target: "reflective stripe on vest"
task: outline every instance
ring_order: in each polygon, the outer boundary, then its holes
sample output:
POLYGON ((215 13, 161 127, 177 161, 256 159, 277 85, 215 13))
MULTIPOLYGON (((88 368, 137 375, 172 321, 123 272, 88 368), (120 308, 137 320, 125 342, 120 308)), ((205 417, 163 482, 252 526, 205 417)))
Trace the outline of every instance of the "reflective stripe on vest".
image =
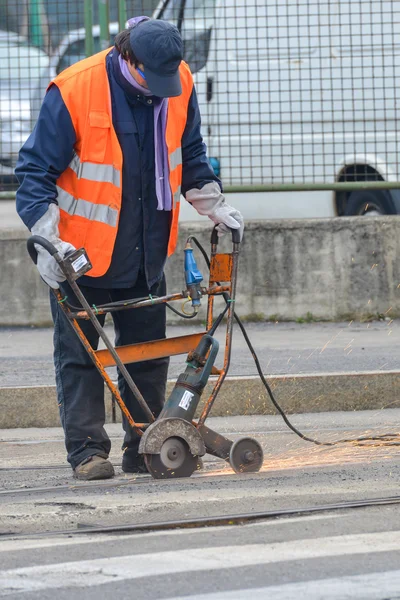
POLYGON ((86 162, 81 162, 79 157, 75 151, 69 166, 76 174, 79 179, 83 178, 92 181, 110 183, 119 187, 120 185, 120 172, 111 165, 86 162))
POLYGON ((183 148, 179 147, 177 149, 172 152, 169 156, 170 168, 171 171, 175 169, 178 166, 182 164, 182 149, 183 148))
POLYGON ((93 203, 82 199, 76 198, 58 186, 57 187, 58 195, 57 200, 60 208, 71 216, 73 215, 83 217, 89 220, 103 223, 111 226, 112 227, 116 227, 118 220, 118 210, 114 209, 102 204, 93 203))
POLYGON ((180 202, 181 188, 181 186, 179 186, 177 190, 173 195, 173 208, 175 209, 177 203, 180 202))

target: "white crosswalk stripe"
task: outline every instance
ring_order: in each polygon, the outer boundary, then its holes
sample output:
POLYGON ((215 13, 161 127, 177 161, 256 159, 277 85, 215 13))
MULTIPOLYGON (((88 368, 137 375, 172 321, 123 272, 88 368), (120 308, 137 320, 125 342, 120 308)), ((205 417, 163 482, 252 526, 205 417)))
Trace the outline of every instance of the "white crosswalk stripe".
MULTIPOLYGON (((179 600, 241 600, 251 596, 251 600, 340 600, 344 599, 359 600, 378 600, 384 599, 396 600, 400 598, 400 570, 386 572, 372 573, 364 575, 324 579, 313 581, 299 582, 288 584, 243 590, 179 597, 179 600)), ((175 600, 174 597, 166 600, 175 600)))
MULTIPOLYGON (((340 557, 348 555, 400 551, 400 531, 395 531, 327 537, 263 544, 250 544, 229 546, 192 548, 182 550, 147 553, 61 563, 4 570, 0 571, 0 596, 4 597, 11 594, 65 588, 81 588, 146 577, 203 571, 207 572, 249 566, 273 564, 296 560, 300 561, 330 557, 340 557)), ((232 600, 238 596, 224 596, 197 596, 203 600, 232 600)), ((393 585, 399 582, 399 571, 392 572, 393 585)), ((258 600, 261 596, 256 597, 251 590, 252 596, 258 600)), ((318 582, 314 582, 317 594, 318 582)), ((312 600, 322 596, 311 596, 312 600)), ((288 594, 279 598, 289 598, 288 594)), ((267 588, 269 598, 271 589, 267 588)), ((297 584, 301 593, 301 584, 297 584)), ((369 599, 376 596, 364 596, 369 599)), ((196 596, 192 596, 191 600, 195 600, 196 596)), ((285 585, 278 588, 284 589, 285 585)))

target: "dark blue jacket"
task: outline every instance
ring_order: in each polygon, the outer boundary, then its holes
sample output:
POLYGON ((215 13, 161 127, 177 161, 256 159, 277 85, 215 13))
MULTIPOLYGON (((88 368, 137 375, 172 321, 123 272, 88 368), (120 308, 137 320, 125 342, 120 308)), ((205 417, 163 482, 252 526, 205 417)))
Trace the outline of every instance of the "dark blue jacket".
MULTIPOLYGON (((121 74, 115 49, 107 57, 107 70, 111 91, 113 124, 123 153, 122 186, 122 201, 119 225, 111 264, 106 274, 100 278, 83 277, 79 280, 82 284, 110 289, 115 288, 132 287, 135 283, 140 270, 144 269, 149 287, 161 279, 166 258, 171 211, 158 211, 155 182, 153 97, 138 95, 121 74)), ((46 94, 35 128, 21 150, 15 172, 20 184, 17 194, 17 211, 27 227, 31 228, 46 211, 50 202, 57 202, 56 180, 70 163, 75 142, 75 133, 70 116, 57 87, 52 85, 46 94)), ((199 188, 211 181, 218 181, 206 156, 206 149, 200 133, 200 116, 196 93, 193 89, 188 108, 187 122, 182 141, 183 176, 182 181, 182 194, 195 187, 199 188)))

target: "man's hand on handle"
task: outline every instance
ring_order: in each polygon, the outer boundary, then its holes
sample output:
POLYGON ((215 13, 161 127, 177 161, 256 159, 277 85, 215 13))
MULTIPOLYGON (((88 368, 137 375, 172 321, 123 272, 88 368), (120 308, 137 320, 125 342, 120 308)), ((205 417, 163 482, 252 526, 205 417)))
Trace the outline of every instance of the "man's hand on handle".
POLYGON ((244 221, 240 212, 233 207, 226 203, 224 195, 223 195, 217 182, 210 182, 200 189, 194 188, 188 191, 185 198, 192 204, 199 214, 207 216, 217 225, 218 235, 221 236, 233 229, 238 229, 240 232, 240 238, 242 241, 244 226, 244 221))
MULTIPOLYGON (((55 203, 51 203, 46 212, 35 224, 31 229, 32 234, 41 236, 51 242, 57 250, 63 257, 68 253, 76 249, 73 245, 60 239, 58 226, 60 218, 59 207, 55 203)), ((59 283, 63 282, 66 278, 57 262, 43 247, 36 244, 35 247, 38 253, 37 267, 42 278, 52 289, 59 289, 59 283)))

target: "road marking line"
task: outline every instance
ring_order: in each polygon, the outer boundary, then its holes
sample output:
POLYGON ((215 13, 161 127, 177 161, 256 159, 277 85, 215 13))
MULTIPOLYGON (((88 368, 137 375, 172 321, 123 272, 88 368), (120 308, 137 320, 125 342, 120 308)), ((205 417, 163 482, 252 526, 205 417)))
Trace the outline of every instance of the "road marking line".
POLYGON ((306 539, 270 544, 255 544, 239 546, 206 547, 201 548, 113 557, 82 561, 58 563, 49 565, 20 568, 0 571, 0 596, 6 596, 15 593, 60 588, 74 588, 95 586, 118 581, 176 573, 227 569, 297 560, 301 560, 357 554, 400 551, 400 538, 399 531, 306 539))
MULTIPOLYGON (((348 576, 287 584, 249 589, 179 597, 179 600, 242 600, 248 596, 253 600, 294 600, 334 600, 344 599, 359 600, 380 600, 384 598, 395 600, 400 598, 400 571, 381 572, 355 576, 348 576)), ((174 597, 166 600, 176 600, 174 597)))
MULTIPOLYGON (((251 596, 251 600, 293 600, 294 597, 298 600, 337 600, 347 598, 353 600, 380 600, 385 597, 391 600, 398 600, 400 596, 400 571, 387 571, 382 573, 369 573, 365 575, 356 575, 323 579, 319 579, 315 581, 301 581, 293 583, 241 590, 179 597, 179 600, 241 600, 251 596)), ((173 597, 165 600, 177 600, 173 597)))

